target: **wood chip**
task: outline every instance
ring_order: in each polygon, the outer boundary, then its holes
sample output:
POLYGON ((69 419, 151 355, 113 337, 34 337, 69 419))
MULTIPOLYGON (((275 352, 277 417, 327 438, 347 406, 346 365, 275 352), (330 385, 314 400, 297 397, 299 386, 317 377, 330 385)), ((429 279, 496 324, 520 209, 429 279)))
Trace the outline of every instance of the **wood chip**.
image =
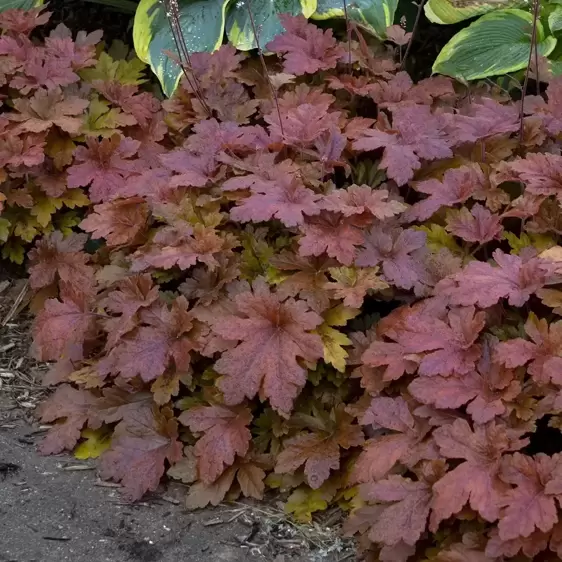
POLYGON ((82 471, 95 470, 96 466, 82 465, 71 465, 69 466, 61 467, 61 469, 59 470, 66 471, 82 471))

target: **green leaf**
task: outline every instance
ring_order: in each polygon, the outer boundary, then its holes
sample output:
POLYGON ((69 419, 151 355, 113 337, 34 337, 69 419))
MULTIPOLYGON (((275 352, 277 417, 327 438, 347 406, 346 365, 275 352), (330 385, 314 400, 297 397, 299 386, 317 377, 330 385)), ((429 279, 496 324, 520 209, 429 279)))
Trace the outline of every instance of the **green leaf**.
POLYGON ((44 0, 0 0, 0 12, 5 11, 11 9, 17 9, 28 10, 40 6, 44 5, 44 0))
POLYGON ((525 0, 495 0, 485 1, 462 7, 455 7, 447 0, 429 0, 424 7, 425 16, 433 23, 442 24, 453 24, 480 15, 496 10, 509 8, 520 7, 526 5, 525 0))
MULTIPOLYGON (((157 0, 141 0, 135 16, 133 32, 134 43, 137 56, 149 64, 158 78, 166 96, 171 96, 178 85, 182 72, 181 66, 166 53, 171 53, 178 58, 176 44, 163 5, 157 0)), ((207 51, 211 52, 219 48, 223 39, 225 24, 225 13, 228 0, 178 0, 180 16, 180 24, 186 48, 190 53, 207 51)))
MULTIPOLYGON (((533 19, 532 15, 521 10, 510 9, 488 13, 455 35, 440 52, 433 66, 433 72, 448 75, 465 81, 518 71, 526 67, 528 62, 533 19)), ((550 54, 556 45, 556 39, 551 36, 546 37, 541 23, 537 22, 537 37, 539 54, 543 56, 550 54)))
POLYGON ((11 226, 11 225, 10 221, 4 218, 0 217, 0 242, 5 242, 7 241, 10 234, 11 226))
POLYGON ((555 33, 562 30, 562 6, 558 6, 548 15, 548 22, 551 33, 555 33))
POLYGON ((265 50, 265 46, 278 35, 285 30, 279 20, 278 15, 282 13, 289 13, 295 16, 301 14, 308 18, 316 11, 316 0, 267 0, 257 1, 239 0, 229 6, 226 23, 226 30, 229 40, 237 49, 246 51, 257 47, 247 6, 250 5, 255 26, 258 31, 258 36, 260 47, 265 50))
MULTIPOLYGON (((394 21, 394 17, 398 4, 398 0, 359 0, 347 3, 347 12, 350 19, 357 22, 368 31, 380 38, 386 38, 386 28, 392 25, 394 21)), ((318 0, 316 11, 312 16, 313 19, 321 20, 333 18, 344 18, 345 14, 343 0, 318 0)))

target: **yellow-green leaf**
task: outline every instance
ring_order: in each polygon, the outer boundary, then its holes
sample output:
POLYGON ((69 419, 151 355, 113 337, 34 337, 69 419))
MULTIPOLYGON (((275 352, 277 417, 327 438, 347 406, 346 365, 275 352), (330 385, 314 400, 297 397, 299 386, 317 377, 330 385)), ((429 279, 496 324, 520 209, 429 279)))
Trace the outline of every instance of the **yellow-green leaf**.
POLYGON ((10 221, 2 217, 0 217, 0 241, 5 243, 8 239, 9 235, 10 235, 11 225, 10 221))
POLYGON ((81 432, 81 435, 84 440, 75 447, 74 452, 74 457, 80 460, 84 460, 92 458, 97 458, 110 447, 112 432, 106 428, 102 428, 97 430, 85 429, 81 432))
POLYGON ((147 65, 143 61, 136 57, 129 60, 115 60, 108 54, 102 51, 94 68, 83 69, 80 73, 81 78, 87 82, 93 82, 94 80, 111 81, 116 81, 126 85, 139 85, 146 81, 144 74, 147 65))
POLYGON ((38 223, 43 227, 46 227, 51 221, 52 216, 56 211, 62 207, 63 203, 60 198, 51 198, 45 195, 40 196, 36 196, 34 200, 34 205, 30 211, 30 214, 36 218, 38 223))
POLYGON ((285 506, 285 511, 291 514, 298 522, 305 523, 310 523, 314 512, 326 510, 330 502, 335 496, 337 489, 329 480, 323 486, 318 489, 313 490, 307 486, 301 486, 295 490, 289 497, 285 506))
POLYGON ((348 336, 333 328, 332 326, 345 326, 349 320, 356 317, 361 311, 342 305, 338 305, 324 313, 324 323, 315 330, 321 337, 324 349, 324 361, 332 366, 336 369, 341 372, 345 371, 348 353, 344 348, 352 343, 348 336))
POLYGON ((451 234, 446 231, 444 227, 434 223, 427 226, 414 227, 426 233, 426 244, 429 250, 433 252, 439 252, 442 248, 446 248, 456 255, 462 254, 462 250, 451 234))
POLYGON ((24 260, 25 252, 24 248, 20 241, 12 238, 5 243, 2 247, 2 257, 9 260, 14 263, 18 264, 22 264, 24 260))
POLYGON ((79 188, 73 188, 66 191, 61 198, 62 203, 67 207, 72 209, 78 207, 86 207, 91 203, 83 190, 79 188))

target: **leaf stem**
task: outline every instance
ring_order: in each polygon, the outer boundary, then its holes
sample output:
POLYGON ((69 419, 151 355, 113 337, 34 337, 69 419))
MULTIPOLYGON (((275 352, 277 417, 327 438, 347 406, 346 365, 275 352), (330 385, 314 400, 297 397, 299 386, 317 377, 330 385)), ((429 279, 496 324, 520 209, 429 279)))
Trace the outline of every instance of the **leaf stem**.
POLYGON ((191 57, 182 31, 178 5, 177 0, 163 0, 168 20, 180 60, 180 65, 187 81, 192 91, 193 91, 209 117, 212 117, 212 112, 204 98, 201 86, 191 64, 191 57), (182 57, 187 61, 187 65, 182 64, 182 57), (191 72, 191 78, 187 70, 189 68, 191 72), (192 77, 194 84, 190 81, 192 77))
POLYGON ((262 49, 260 45, 259 37, 251 6, 251 0, 246 0, 246 5, 258 53, 263 69, 267 81, 276 107, 282 137, 285 138, 279 103, 277 95, 270 78, 262 49))
POLYGON ((406 50, 402 59, 401 68, 404 69, 406 61, 410 52, 415 35, 420 22, 421 14, 424 5, 427 0, 420 0, 419 2, 415 20, 414 25, 412 30, 412 34, 408 42, 406 50))
POLYGON ((531 63, 533 55, 533 47, 535 52, 536 80, 538 89, 540 80, 539 77, 537 45, 536 44, 536 37, 538 17, 540 5, 540 0, 533 0, 533 23, 532 27, 530 51, 522 90, 520 113, 519 145, 521 145, 523 141, 524 127, 524 104, 528 83, 531 63))

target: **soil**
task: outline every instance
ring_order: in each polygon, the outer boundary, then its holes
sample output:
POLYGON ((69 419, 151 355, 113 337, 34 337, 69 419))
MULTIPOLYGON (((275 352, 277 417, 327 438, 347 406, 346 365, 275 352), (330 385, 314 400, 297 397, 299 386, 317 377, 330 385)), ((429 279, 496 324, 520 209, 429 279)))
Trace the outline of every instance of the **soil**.
POLYGON ((219 562, 327 562, 352 561, 356 559, 351 541, 341 539, 337 530, 341 515, 336 510, 324 515, 321 522, 311 525, 296 525, 286 517, 277 497, 258 503, 236 503, 191 512, 182 507, 187 487, 173 482, 165 482, 157 492, 133 504, 122 501, 118 485, 100 481, 96 474, 95 461, 79 461, 68 455, 45 457, 38 454, 37 446, 46 430, 36 421, 35 410, 46 393, 40 382, 46 367, 30 358, 31 318, 24 309, 27 297, 25 280, 13 281, 8 278, 0 262, 0 530, 0 562, 201 562, 211 560, 219 562))

